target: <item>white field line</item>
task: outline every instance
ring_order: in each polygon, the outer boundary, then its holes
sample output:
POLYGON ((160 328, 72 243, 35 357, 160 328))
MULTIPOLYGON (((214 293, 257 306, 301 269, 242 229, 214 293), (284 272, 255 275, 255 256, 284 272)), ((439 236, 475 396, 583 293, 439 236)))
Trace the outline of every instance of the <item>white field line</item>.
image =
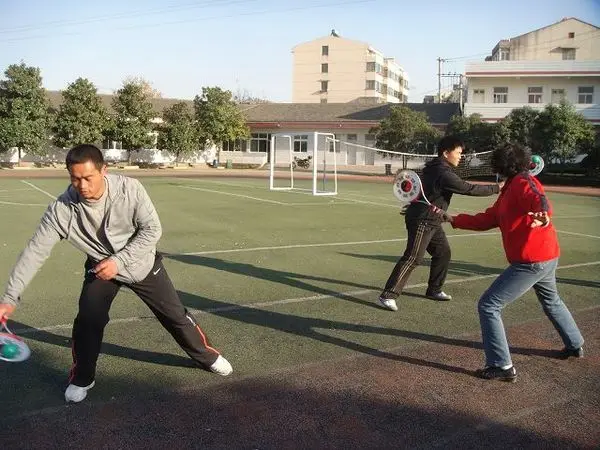
MULTIPOLYGON (((306 244, 297 244, 277 246, 244 248, 219 250, 212 250, 195 252, 177 253, 173 253, 173 255, 182 255, 186 256, 214 254, 233 253, 269 250, 281 250, 301 248, 321 247, 342 246, 360 245, 381 243, 398 242, 406 241, 408 238, 396 238, 392 239, 377 240, 363 241, 337 242, 306 244)), ((477 232, 479 233, 474 233, 447 235, 447 238, 496 235, 500 233, 496 232, 477 232)))
MULTIPOLYGON (((201 310, 190 308, 191 311, 197 314, 208 314, 229 311, 236 311, 254 308, 265 308, 278 305, 281 305, 333 298, 353 297, 359 295, 363 295, 378 291, 380 290, 364 289, 360 290, 342 292, 335 295, 317 295, 277 300, 266 302, 258 302, 245 305, 232 305, 201 310)), ((33 335, 42 332, 52 331, 71 328, 73 323, 44 327, 19 330, 21 329, 12 330, 19 335, 33 335)), ((456 284, 465 283, 498 277, 499 273, 446 280, 444 284, 456 284)), ((155 316, 138 316, 111 320, 108 325, 121 324, 126 324, 140 321, 148 319, 154 320, 155 316)), ((591 266, 600 264, 600 260, 591 262, 581 263, 560 266, 556 270, 569 269, 591 266)), ((412 289, 422 287, 426 287, 428 283, 421 283, 406 286, 406 289, 412 289)))
MULTIPOLYGON (((337 204, 350 204, 354 203, 354 200, 348 199, 342 199, 338 201, 334 199, 329 199, 329 201, 315 202, 284 202, 268 199, 240 194, 209 189, 186 185, 178 185, 179 188, 202 191, 212 193, 237 197, 245 198, 262 202, 276 204, 282 206, 319 206, 337 204)), ((280 191, 284 193, 289 191, 280 191)))
POLYGON ((583 237, 598 239, 600 239, 600 236, 591 235, 574 232, 567 231, 561 230, 557 230, 557 232, 565 234, 583 237))
POLYGON ((42 206, 46 207, 49 205, 45 204, 27 203, 25 203, 13 202, 0 200, 0 204, 6 205, 21 206, 42 206))
POLYGON ((20 188, 16 189, 0 189, 0 193, 4 193, 9 194, 13 192, 22 191, 29 191, 32 189, 26 188, 20 188))
POLYGON ((57 198, 57 197, 42 189, 38 187, 31 183, 24 180, 20 180, 24 183, 30 186, 36 190, 44 194, 54 200, 57 198))
POLYGON ((191 186, 184 185, 180 185, 179 188, 194 190, 218 194, 231 196, 236 197, 245 198, 262 202, 270 203, 285 206, 286 204, 285 202, 281 202, 257 197, 220 191, 191 186))
POLYGON ((552 219, 570 219, 589 218, 595 218, 600 217, 600 214, 592 214, 586 215, 588 214, 585 214, 581 215, 560 215, 552 216, 552 219))

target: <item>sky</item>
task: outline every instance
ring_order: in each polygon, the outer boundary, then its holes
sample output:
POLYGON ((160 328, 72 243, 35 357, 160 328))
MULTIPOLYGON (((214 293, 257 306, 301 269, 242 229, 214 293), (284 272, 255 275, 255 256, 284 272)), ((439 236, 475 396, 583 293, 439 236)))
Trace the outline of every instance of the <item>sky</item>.
MULTIPOLYGON (((63 90, 80 76, 93 82, 101 93, 111 93, 120 88, 125 77, 141 77, 149 81, 164 97, 190 99, 201 92, 203 86, 216 86, 277 102, 290 102, 292 94, 292 48, 297 44, 328 35, 333 28, 343 37, 368 43, 387 57, 394 57, 409 76, 409 102, 423 102, 423 96, 437 93, 437 57, 448 59, 443 68, 444 73, 462 73, 466 61, 483 60, 500 40, 516 36, 572 16, 600 27, 600 0, 443 0, 162 0, 105 0, 98 2, 75 0, 0 0, 0 74, 11 64, 23 62, 41 69, 44 87, 51 90, 63 90)), ((445 77, 443 86, 449 86, 452 80, 445 77)))

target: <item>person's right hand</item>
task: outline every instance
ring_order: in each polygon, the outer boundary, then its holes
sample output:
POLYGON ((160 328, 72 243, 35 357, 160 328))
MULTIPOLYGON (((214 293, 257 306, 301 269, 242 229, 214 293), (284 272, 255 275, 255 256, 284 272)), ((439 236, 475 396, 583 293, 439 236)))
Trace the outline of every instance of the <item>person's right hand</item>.
POLYGON ((2 321, 8 319, 10 315, 12 315, 14 311, 16 308, 14 305, 5 303, 0 303, 0 321, 2 321))

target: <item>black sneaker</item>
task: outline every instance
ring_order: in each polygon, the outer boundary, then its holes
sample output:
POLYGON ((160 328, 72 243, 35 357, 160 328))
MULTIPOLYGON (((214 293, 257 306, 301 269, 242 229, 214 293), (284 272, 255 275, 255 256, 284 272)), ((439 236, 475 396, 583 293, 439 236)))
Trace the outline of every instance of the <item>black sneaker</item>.
POLYGON ((440 291, 436 293, 427 292, 426 295, 427 298, 432 299, 438 301, 448 301, 452 300, 452 296, 443 292, 444 291, 440 291))
POLYGON ((480 369, 475 372, 476 376, 484 379, 511 382, 515 382, 517 377, 516 369, 512 366, 507 369, 502 369, 499 367, 487 367, 483 369, 480 369))
POLYGON ((579 358, 583 358, 584 356, 584 352, 583 347, 578 347, 580 348, 574 349, 563 348, 560 352, 560 357, 563 359, 567 359, 570 357, 579 358))

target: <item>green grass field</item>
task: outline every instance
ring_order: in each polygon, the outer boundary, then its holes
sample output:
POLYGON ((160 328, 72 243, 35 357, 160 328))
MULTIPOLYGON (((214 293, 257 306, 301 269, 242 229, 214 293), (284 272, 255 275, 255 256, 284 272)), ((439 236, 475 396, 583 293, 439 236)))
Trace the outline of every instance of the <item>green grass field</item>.
MULTIPOLYGON (((376 297, 405 245, 406 229, 389 184, 340 180, 338 196, 317 197, 301 192, 268 191, 266 178, 141 178, 157 207, 164 229, 158 249, 166 254, 165 264, 186 306, 193 311, 212 342, 233 363, 236 376, 265 374, 275 369, 290 368, 321 360, 333 360, 355 354, 375 354, 379 350, 403 348, 434 342, 441 336, 452 337, 479 333, 475 307, 478 297, 506 265, 498 230, 482 233, 457 231, 445 226, 454 255, 445 289, 455 300, 439 303, 423 298, 428 267, 417 268, 395 314, 379 307, 376 297)), ((23 364, 0 363, 3 396, 0 408, 3 414, 22 414, 63 404, 63 391, 71 360, 69 336, 82 280, 84 256, 66 243, 60 243, 24 294, 22 303, 13 318, 13 328, 25 337, 33 352, 31 359, 23 364)), ((122 290, 113 306, 98 367, 97 384, 86 401, 94 402, 222 383, 223 378, 192 368, 185 355, 158 324, 144 304, 128 291, 122 290)), ((550 193, 562 251, 558 277, 562 296, 573 313, 600 304, 598 269, 600 265, 600 198, 550 193)), ((68 179, 0 179, 0 282, 4 286, 13 263, 33 232, 51 197, 61 194, 68 179)), ((506 325, 521 324, 544 316, 532 292, 505 310, 506 325)), ((451 210, 477 212, 493 202, 496 197, 474 198, 455 196, 451 210)))

